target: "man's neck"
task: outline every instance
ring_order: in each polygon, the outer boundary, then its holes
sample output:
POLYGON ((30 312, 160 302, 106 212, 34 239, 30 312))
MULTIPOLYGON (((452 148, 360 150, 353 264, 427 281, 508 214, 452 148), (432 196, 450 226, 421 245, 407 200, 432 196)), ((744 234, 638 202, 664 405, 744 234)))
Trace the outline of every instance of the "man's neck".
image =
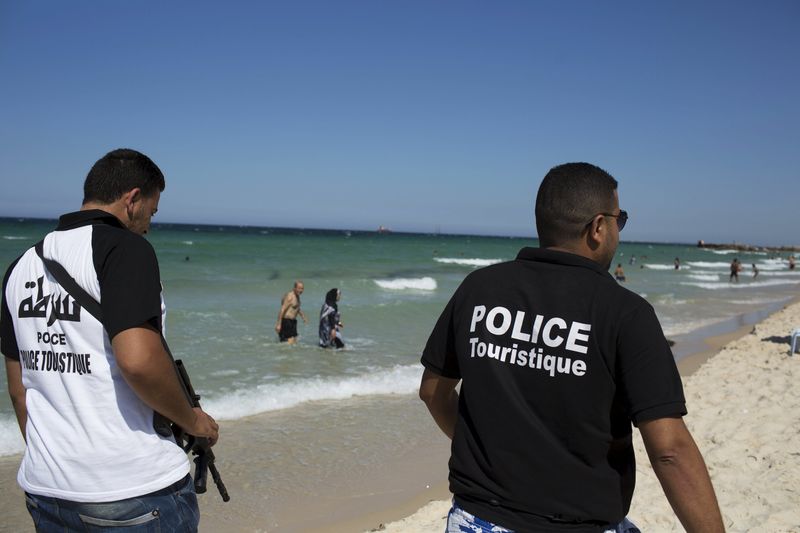
POLYGON ((596 253, 586 246, 579 244, 571 245, 573 244, 558 244, 560 245, 544 246, 540 247, 544 249, 577 255, 593 261, 599 264, 602 264, 600 258, 598 258, 596 253))
POLYGON ((123 206, 117 203, 103 204, 96 202, 88 202, 81 205, 80 211, 99 210, 106 212, 116 217, 124 225, 126 214, 123 206))

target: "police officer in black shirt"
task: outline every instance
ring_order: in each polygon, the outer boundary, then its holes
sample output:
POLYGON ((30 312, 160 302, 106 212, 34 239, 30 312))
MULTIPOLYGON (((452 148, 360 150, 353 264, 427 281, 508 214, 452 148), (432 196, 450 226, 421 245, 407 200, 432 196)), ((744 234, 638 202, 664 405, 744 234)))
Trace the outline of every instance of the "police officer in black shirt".
POLYGON ((686 411, 681 381, 670 349, 652 307, 641 297, 617 284, 608 272, 628 214, 619 208, 617 181, 602 169, 586 163, 571 163, 552 168, 541 184, 536 201, 536 222, 541 248, 523 248, 515 260, 480 269, 467 276, 442 313, 425 347, 420 395, 442 431, 453 440, 450 464, 450 488, 455 497, 448 521, 448 531, 582 532, 639 531, 627 518, 636 479, 631 426, 638 426, 653 466, 668 499, 683 526, 690 531, 724 531, 721 516, 706 466, 682 418, 686 411))

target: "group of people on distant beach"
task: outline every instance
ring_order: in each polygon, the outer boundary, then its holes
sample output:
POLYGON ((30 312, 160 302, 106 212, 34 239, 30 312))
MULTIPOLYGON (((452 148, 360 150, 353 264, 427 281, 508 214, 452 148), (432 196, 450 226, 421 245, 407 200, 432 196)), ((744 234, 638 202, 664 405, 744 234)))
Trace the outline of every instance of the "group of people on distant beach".
MULTIPOLYGON (((616 178, 589 163, 569 163, 552 168, 541 182, 534 207, 540 247, 524 247, 514 260, 478 269, 465 278, 443 310, 422 350, 419 394, 439 428, 452 441, 449 478, 453 501, 448 517, 447 532, 512 532, 549 531, 639 533, 628 517, 636 476, 632 428, 638 427, 653 468, 676 515, 687 530, 718 533, 725 530, 708 470, 683 418, 687 411, 681 378, 654 309, 642 296, 620 287, 608 273, 629 215, 620 208, 616 178)), ((81 210, 63 215, 57 227, 10 266, 4 279, 0 309, 0 348, 5 358, 8 389, 26 448, 17 478, 37 531, 197 531, 200 515, 188 457, 162 419, 200 439, 215 482, 211 448, 219 439, 219 427, 183 386, 163 335, 164 311, 157 256, 145 238, 165 184, 163 173, 145 154, 122 148, 108 153, 89 170, 81 210)), ((283 298, 275 330, 285 342, 295 342, 304 286, 299 280, 283 298)), ((339 290, 329 289, 320 312, 320 346, 340 346, 339 290)), ((249 445, 269 454, 260 442, 249 445)), ((198 455, 195 477, 204 464, 198 455)))
MULTIPOLYGON (((298 338, 297 323, 297 317, 300 316, 306 325, 309 321, 302 310, 300 297, 304 290, 304 283, 299 280, 294 282, 293 288, 282 297, 275 329, 280 341, 289 344, 295 344, 298 338)), ((326 293, 324 302, 321 307, 319 319, 319 346, 325 348, 335 348, 339 349, 345 346, 341 332, 343 325, 338 308, 338 302, 341 297, 341 291, 337 288, 332 288, 326 293)))

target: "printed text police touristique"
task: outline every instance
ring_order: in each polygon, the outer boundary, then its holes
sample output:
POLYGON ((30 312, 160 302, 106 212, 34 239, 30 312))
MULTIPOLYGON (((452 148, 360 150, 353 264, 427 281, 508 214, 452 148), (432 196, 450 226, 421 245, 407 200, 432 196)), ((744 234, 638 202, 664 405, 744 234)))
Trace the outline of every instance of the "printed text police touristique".
POLYGON ((488 311, 486 305, 476 305, 473 310, 469 333, 474 334, 480 324, 491 335, 508 338, 502 345, 482 340, 480 336, 469 337, 470 357, 489 358, 504 363, 546 372, 553 378, 557 374, 570 374, 579 377, 585 375, 587 369, 586 360, 576 358, 587 355, 591 325, 576 321, 569 322, 561 317, 547 318, 540 314, 533 315, 532 320, 526 320, 526 311, 518 310, 512 315, 512 311, 502 306, 497 306, 488 311), (544 350, 554 348, 571 352, 573 356, 544 354, 544 350), (542 342, 545 347, 537 347, 542 342))

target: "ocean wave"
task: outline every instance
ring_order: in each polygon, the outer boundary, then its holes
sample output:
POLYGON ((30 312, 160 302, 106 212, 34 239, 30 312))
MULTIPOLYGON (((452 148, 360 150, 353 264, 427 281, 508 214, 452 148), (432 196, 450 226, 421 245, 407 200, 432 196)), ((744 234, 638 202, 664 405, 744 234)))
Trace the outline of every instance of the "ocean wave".
POLYGON ((763 281, 747 282, 743 281, 738 283, 734 282, 681 282, 682 285, 691 286, 709 290, 742 289, 759 288, 783 285, 791 285, 800 284, 800 280, 776 279, 772 279, 763 281))
POLYGON ((735 254, 740 253, 744 253, 737 250, 731 249, 724 249, 720 250, 714 249, 710 249, 704 248, 704 250, 709 251, 715 254, 724 255, 735 254))
POLYGON ((176 313, 180 312, 186 317, 199 318, 204 319, 231 318, 229 314, 225 311, 217 312, 190 311, 189 311, 176 311, 176 313))
POLYGON ((760 306, 764 306, 776 303, 781 301, 781 299, 759 298, 755 298, 751 299, 744 299, 740 300, 736 299, 728 300, 728 302, 732 304, 743 305, 760 306))
MULTIPOLYGON (((646 268, 654 270, 675 270, 674 264, 658 264, 646 263, 642 265, 646 268)), ((691 267, 682 264, 680 270, 689 270, 691 267)))
POLYGON ((422 278, 398 278, 386 280, 373 280, 375 284, 384 289, 393 290, 414 290, 431 291, 436 290, 437 286, 436 280, 430 277, 424 277, 422 278))
POLYGON ((779 271, 783 270, 787 273, 791 272, 788 267, 788 261, 780 259, 767 259, 756 263, 759 270, 768 271, 779 271))
POLYGON ((9 235, 5 235, 4 234, 3 239, 10 240, 25 240, 29 238, 30 237, 20 236, 9 235))
POLYGON ((0 417, 0 456, 5 456, 19 454, 23 453, 25 449, 25 444, 20 432, 18 423, 15 417, 0 417))
POLYGON ((211 376, 216 377, 227 377, 234 376, 240 374, 240 371, 235 369, 224 369, 216 371, 210 373, 211 376))
POLYGON ((183 244, 190 245, 191 245, 195 244, 190 240, 185 240, 180 242, 183 244))
POLYGON ((712 273, 692 273, 694 274, 689 274, 689 278, 700 281, 720 281, 720 275, 712 273))
MULTIPOLYGON (((759 276, 778 277, 786 276, 787 277, 793 277, 800 276, 800 271, 796 270, 777 270, 775 269, 771 270, 763 269, 759 266, 759 276)), ((752 275, 752 269, 747 269, 739 274, 741 275, 749 274, 752 275)))
POLYGON ((483 267, 502 262, 505 260, 503 259, 494 259, 472 258, 434 258, 434 261, 446 264, 453 264, 476 267, 483 267))
POLYGON ((347 337, 348 344, 352 347, 364 348, 377 345, 378 343, 376 340, 367 338, 357 337, 347 337))
POLYGON ((294 380, 278 384, 263 384, 253 388, 238 390, 220 397, 206 397, 203 408, 218 420, 231 420, 266 412, 290 408, 306 402, 325 400, 340 400, 365 395, 410 394, 418 390, 420 375, 420 365, 397 365, 392 368, 349 377, 321 377, 294 380))
POLYGON ((722 320, 722 318, 712 318, 702 319, 693 318, 689 319, 677 320, 673 322, 667 320, 662 323, 663 330, 666 337, 671 337, 677 335, 685 334, 690 332, 713 324, 722 320))
POLYGON ((718 262, 696 261, 690 261, 686 264, 698 268, 721 269, 729 269, 731 263, 727 262, 718 262))
POLYGON ((664 305, 683 305, 689 302, 689 300, 676 298, 673 293, 668 293, 656 296, 653 301, 655 304, 664 305))

